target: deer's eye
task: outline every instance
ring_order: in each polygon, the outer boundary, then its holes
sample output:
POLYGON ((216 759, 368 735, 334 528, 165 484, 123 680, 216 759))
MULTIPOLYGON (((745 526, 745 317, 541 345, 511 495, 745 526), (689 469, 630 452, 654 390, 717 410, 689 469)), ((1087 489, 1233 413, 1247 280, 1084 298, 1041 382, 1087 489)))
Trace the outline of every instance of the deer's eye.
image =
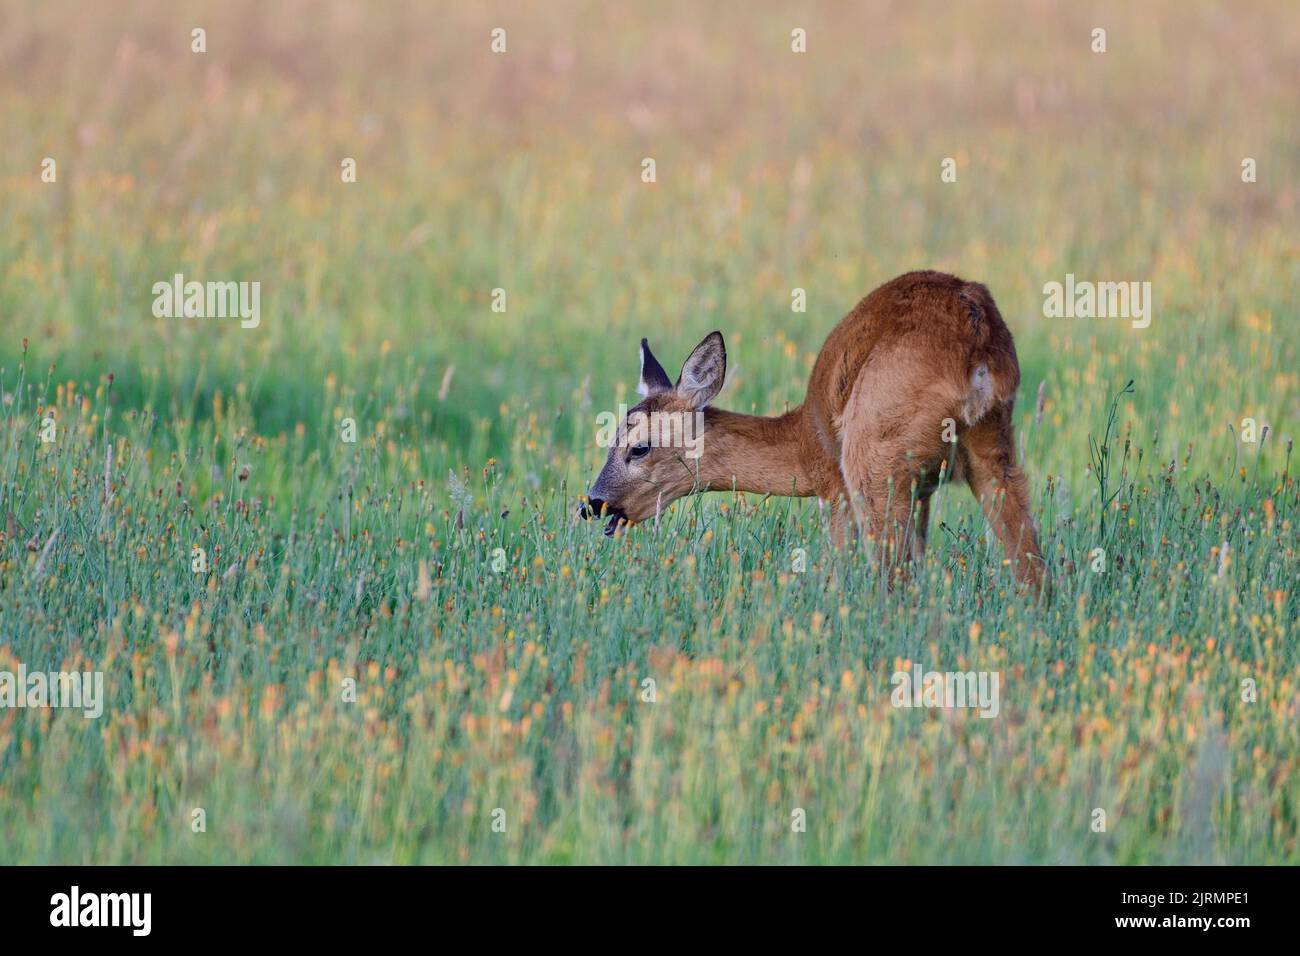
POLYGON ((641 458, 648 454, 651 446, 647 443, 642 443, 632 447, 629 452, 629 459, 636 459, 641 458))

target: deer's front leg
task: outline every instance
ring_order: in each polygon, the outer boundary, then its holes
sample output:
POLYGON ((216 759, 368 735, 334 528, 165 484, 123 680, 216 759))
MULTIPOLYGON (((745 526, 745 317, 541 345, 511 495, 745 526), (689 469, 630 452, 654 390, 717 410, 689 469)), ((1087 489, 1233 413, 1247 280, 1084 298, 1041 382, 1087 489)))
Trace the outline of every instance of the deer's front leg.
POLYGON ((853 510, 845 493, 841 493, 828 502, 832 512, 830 524, 830 535, 833 543, 837 549, 842 550, 847 546, 849 539, 849 532, 856 531, 857 525, 853 510))

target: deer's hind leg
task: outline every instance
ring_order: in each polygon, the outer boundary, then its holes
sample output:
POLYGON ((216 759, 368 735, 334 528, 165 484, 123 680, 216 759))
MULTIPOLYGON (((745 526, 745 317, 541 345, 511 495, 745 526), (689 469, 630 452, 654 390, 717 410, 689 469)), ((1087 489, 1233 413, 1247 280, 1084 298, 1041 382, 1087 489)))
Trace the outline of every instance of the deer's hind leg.
POLYGON ((990 525, 999 539, 1019 581, 1037 592, 1042 588, 1044 565, 1032 519, 1026 477, 1016 463, 1011 404, 1006 403, 990 412, 988 416, 962 435, 958 448, 962 459, 962 470, 990 525))

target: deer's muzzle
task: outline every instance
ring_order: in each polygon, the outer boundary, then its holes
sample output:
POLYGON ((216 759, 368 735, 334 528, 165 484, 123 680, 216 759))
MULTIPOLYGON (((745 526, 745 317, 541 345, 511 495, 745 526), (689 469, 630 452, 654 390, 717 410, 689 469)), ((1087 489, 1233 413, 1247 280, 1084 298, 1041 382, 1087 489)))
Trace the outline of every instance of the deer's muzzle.
POLYGON ((620 521, 626 521, 626 516, 622 509, 611 506, 604 499, 590 497, 578 508, 578 515, 585 520, 595 516, 609 516, 603 532, 606 536, 612 536, 617 528, 620 521))

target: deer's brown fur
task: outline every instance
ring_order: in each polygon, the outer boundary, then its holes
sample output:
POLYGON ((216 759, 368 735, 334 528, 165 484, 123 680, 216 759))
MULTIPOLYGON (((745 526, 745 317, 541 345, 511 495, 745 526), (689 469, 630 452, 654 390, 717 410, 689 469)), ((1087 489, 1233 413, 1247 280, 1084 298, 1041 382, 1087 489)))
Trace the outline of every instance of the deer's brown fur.
POLYGON ((1012 337, 986 287, 929 270, 902 275, 871 292, 831 331, 814 365, 804 404, 777 417, 744 415, 710 407, 725 377, 725 347, 720 333, 712 333, 693 351, 674 385, 642 340, 642 402, 630 413, 627 440, 615 446, 589 495, 590 509, 611 514, 610 532, 621 518, 646 521, 674 499, 695 491, 732 489, 778 495, 815 496, 833 507, 832 534, 841 543, 852 526, 863 528, 878 541, 888 568, 899 568, 924 552, 930 499, 945 469, 949 480, 968 482, 1021 581, 1037 588, 1041 585, 1042 561, 1030 513, 1026 479, 1016 462, 1012 420, 1019 370, 1012 337), (636 413, 688 415, 703 410, 705 428, 699 459, 686 460, 678 447, 648 447, 636 413), (957 436, 956 446, 943 440, 946 419, 957 436))

